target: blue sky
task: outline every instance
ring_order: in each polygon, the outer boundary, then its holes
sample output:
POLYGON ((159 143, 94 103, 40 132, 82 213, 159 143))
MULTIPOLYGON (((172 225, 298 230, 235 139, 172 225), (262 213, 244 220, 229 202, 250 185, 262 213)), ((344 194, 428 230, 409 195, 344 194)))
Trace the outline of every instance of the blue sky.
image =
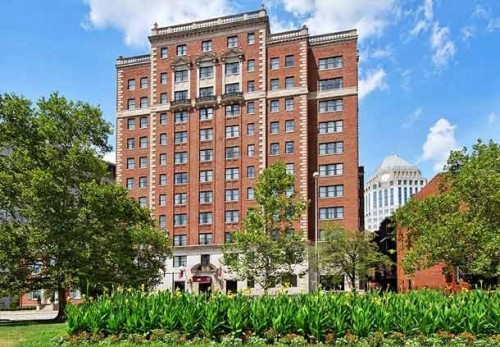
MULTIPOLYGON (((500 141, 500 0, 265 0, 274 32, 308 25, 310 32, 321 33, 358 27, 360 38, 359 46, 360 58, 360 161, 369 175, 385 156, 396 153, 412 163, 416 163, 429 179, 440 168, 450 149, 471 145, 478 138, 500 141)), ((13 92, 34 99, 57 90, 68 98, 82 100, 101 106, 106 119, 114 124, 115 108, 115 59, 120 55, 126 56, 146 53, 148 48, 146 35, 155 21, 163 26, 256 9, 262 1, 204 0, 181 1, 177 0, 17 0, 0 2, 0 93, 13 92)))

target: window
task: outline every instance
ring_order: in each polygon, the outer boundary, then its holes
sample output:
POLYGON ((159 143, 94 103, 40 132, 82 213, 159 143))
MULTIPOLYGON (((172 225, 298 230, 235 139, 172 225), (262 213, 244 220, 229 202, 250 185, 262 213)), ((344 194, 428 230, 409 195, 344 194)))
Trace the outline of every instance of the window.
POLYGON ((202 41, 201 46, 202 52, 208 52, 212 51, 212 41, 210 40, 204 40, 206 41, 202 41))
MULTIPOLYGON (((173 259, 173 267, 186 267, 187 265, 187 256, 183 255, 184 256, 174 256, 173 259)), ((175 244, 174 245, 175 247, 175 244)))
POLYGON ((135 99, 128 99, 127 102, 127 110, 135 110, 135 99))
POLYGON ((159 206, 165 206, 166 204, 166 194, 160 194, 159 197, 159 206))
POLYGON ((247 113, 250 114, 254 114, 255 112, 255 103, 253 101, 249 101, 248 103, 247 101, 247 113))
POLYGON ((239 126, 237 125, 233 125, 235 126, 226 126, 225 130, 225 134, 226 138, 232 138, 239 137, 240 133, 239 132, 239 126))
POLYGON ((292 98, 289 98, 285 99, 285 110, 288 111, 292 111, 294 108, 294 99, 292 98))
POLYGON ((203 108, 199 110, 199 115, 200 121, 210 120, 213 119, 213 108, 203 108))
POLYGON ((321 80, 319 82, 319 91, 324 91, 338 89, 342 89, 343 87, 343 79, 341 78, 331 78, 333 79, 329 79, 321 80))
POLYGON ((343 63, 342 61, 342 57, 340 56, 336 56, 338 57, 331 57, 319 59, 319 70, 324 70, 328 69, 341 68, 343 63))
POLYGON ((285 89, 290 89, 294 88, 294 77, 292 76, 290 76, 285 78, 285 89))
POLYGON ((188 92, 187 90, 184 90, 180 91, 175 91, 174 98, 177 101, 187 100, 188 98, 188 92))
POLYGON ((247 70, 248 72, 252 72, 255 71, 255 60, 253 59, 251 59, 247 61, 247 70))
POLYGON ((255 33, 249 33, 247 36, 247 44, 255 44, 255 33))
POLYGON ((294 65, 294 55, 286 55, 285 58, 285 67, 293 67, 294 65))
POLYGON ((199 74, 200 80, 208 79, 213 78, 213 70, 214 72, 213 66, 201 66, 199 70, 199 74))
POLYGON ((238 223, 239 221, 239 211, 237 210, 226 210, 225 213, 225 223, 238 223))
POLYGON ((279 143, 271 143, 270 148, 270 155, 278 155, 279 153, 279 143))
POLYGON ((127 129, 130 130, 134 130, 135 128, 135 118, 128 118, 127 121, 127 129))
POLYGON ((200 204, 212 203, 213 201, 213 192, 211 191, 200 191, 199 200, 200 204))
POLYGON ((175 194, 174 195, 174 204, 175 206, 186 205, 187 201, 187 193, 177 193, 175 194))
POLYGON ((213 96, 213 87, 204 87, 199 89, 199 96, 200 98, 204 98, 213 96))
POLYGON ((294 163, 287 163, 286 166, 286 173, 289 174, 294 175, 294 163))
POLYGON ((135 147, 135 139, 133 138, 128 138, 127 141, 127 149, 134 149, 135 147))
POLYGON ((139 167, 142 168, 147 168, 147 157, 143 156, 145 157, 140 157, 139 160, 139 167))
POLYGON ((282 279, 282 282, 292 288, 297 287, 297 275, 290 273, 285 275, 284 275, 282 279))
POLYGON ((168 100, 168 96, 167 93, 160 93, 160 104, 164 105, 167 104, 168 100))
POLYGON ((161 133, 160 136, 160 140, 159 144, 162 145, 167 145, 167 134, 165 133, 161 133))
POLYGON ((271 79, 270 84, 270 89, 273 90, 278 90, 279 88, 279 79, 271 79))
POLYGON ((159 177, 159 185, 161 186, 165 186, 167 183, 167 175, 165 174, 160 174, 159 177))
POLYGON ((337 163, 335 164, 330 164, 320 165, 319 168, 319 173, 321 177, 334 176, 338 176, 343 174, 343 164, 341 163, 337 163))
POLYGON ((188 112, 186 111, 178 111, 174 113, 174 121, 177 125, 179 123, 183 123, 187 122, 188 118, 188 112))
POLYGON ((183 234, 179 235, 174 235, 173 238, 173 242, 174 246, 185 246, 187 243, 187 235, 183 234))
POLYGON ((342 185, 330 185, 328 186, 321 186, 319 189, 319 197, 322 198, 342 197, 344 194, 344 186, 342 185))
POLYGON ((168 74, 165 72, 161 73, 160 74, 160 82, 162 85, 166 85, 168 80, 168 74))
POLYGON ((239 83, 232 83, 230 84, 226 84, 225 87, 225 94, 232 94, 237 93, 241 90, 240 89, 239 83))
POLYGON ((185 226, 187 223, 187 214, 174 214, 174 226, 185 226))
POLYGON ((188 70, 177 70, 179 71, 175 71, 174 78, 175 83, 179 83, 188 81, 188 70))
POLYGON ((146 208, 147 206, 147 197, 139 197, 139 204, 141 208, 146 208))
POLYGON ((187 154, 187 152, 178 152, 174 153, 174 164, 183 164, 187 163, 188 159, 187 154))
POLYGON ((234 202, 239 200, 239 190, 237 189, 226 189, 225 192, 225 201, 228 202, 234 202))
POLYGON ((319 104, 319 113, 333 112, 338 111, 342 111, 343 109, 343 101, 342 99, 338 99, 336 100, 320 101, 319 104))
POLYGON ((160 113, 160 119, 159 121, 160 125, 164 125, 167 124, 167 113, 160 113))
POLYGON ((251 144, 247 145, 247 156, 250 157, 254 157, 255 155, 255 146, 254 144, 251 144))
POLYGON ((211 149, 202 149, 204 150, 200 150, 200 162, 205 162, 212 161, 213 159, 213 150, 211 149))
POLYGON ((199 224, 202 225, 208 225, 213 223, 213 216, 212 212, 200 212, 199 215, 199 224))
POLYGON ((225 232, 224 238, 224 242, 226 243, 230 243, 232 240, 232 233, 230 232, 225 232))
POLYGON ((250 187, 248 187, 247 190, 247 200, 255 200, 254 188, 250 187))
POLYGON ((226 147, 225 151, 226 155, 226 159, 235 159, 239 158, 239 147, 237 146, 233 146, 235 147, 226 147))
POLYGON ((255 178, 255 167, 253 166, 247 166, 247 178, 255 178))
POLYGON ((255 81, 252 80, 247 82, 247 91, 250 92, 254 92, 255 90, 255 81))
POLYGON ((174 176, 174 184, 177 185, 186 184, 187 182, 187 173, 183 172, 185 173, 175 173, 174 176))
POLYGON ((147 128, 148 124, 148 121, 147 117, 141 117, 140 120, 140 128, 142 129, 147 128))
POLYGON ((42 299, 42 295, 43 293, 41 289, 37 290, 34 290, 29 292, 28 295, 28 299, 31 300, 35 300, 42 299))
POLYGON ((179 44, 181 45, 177 45, 177 55, 180 56, 185 56, 187 53, 187 48, 185 44, 179 44))
POLYGON ((213 140, 213 130, 212 128, 208 128, 206 129, 200 129, 200 141, 208 141, 213 140))
POLYGON ((277 57, 273 57, 275 58, 271 58, 270 62, 271 70, 274 70, 279 69, 279 58, 277 57))
POLYGON ((134 187, 134 178, 127 178, 126 182, 126 186, 128 190, 132 190, 134 187))
POLYGON ((148 106, 148 97, 141 97, 140 100, 140 108, 143 109, 147 108, 148 106))
POLYGON ((135 159, 133 158, 127 158, 126 167, 128 169, 134 169, 135 165, 135 159))
POLYGON ((279 110, 279 100, 271 100, 270 105, 270 111, 273 112, 278 112, 279 110))
POLYGON ((140 177, 139 178, 139 188, 146 188, 147 186, 147 178, 146 176, 142 176, 140 177))
POLYGON ((212 182, 213 178, 213 171, 211 170, 204 170, 200 171, 200 182, 203 183, 212 182))
POLYGON ((167 157, 165 153, 163 153, 159 155, 159 165, 166 165, 167 163, 167 157))
POLYGON ((199 244, 201 245, 205 245, 212 244, 213 238, 211 233, 200 233, 199 236, 199 244))
POLYGON ((238 116, 240 112, 240 105, 226 105, 225 108, 225 113, 226 117, 231 117, 238 116))
POLYGON ((343 122, 344 121, 340 120, 338 121, 320 122, 319 125, 319 134, 326 134, 331 133, 342 132, 343 128, 343 122))
POLYGON ((343 142, 331 142, 329 143, 322 143, 319 145, 319 149, 320 155, 328 155, 342 153, 343 151, 343 142))
POLYGON ((225 180, 228 181, 238 180, 239 178, 239 168, 227 168, 225 171, 225 180))
POLYGON ((294 130, 294 120, 286 120, 285 123, 285 132, 293 132, 294 130))
POLYGON ((145 89, 148 88, 148 79, 147 77, 144 77, 140 78, 140 87, 141 89, 145 89))
POLYGON ((227 47, 237 47, 238 45, 238 37, 236 36, 231 36, 227 38, 227 47))
POLYGON ((239 62, 231 62, 225 64, 225 72, 226 76, 231 75, 235 75, 239 73, 239 62))
POLYGON ((289 141, 285 142, 285 154, 292 154, 294 151, 294 141, 289 141))
POLYGON ((271 122, 270 125, 270 133, 273 134, 277 134, 279 131, 279 122, 275 121, 276 122, 271 122))
POLYGON ((247 135, 255 135, 255 124, 253 123, 248 123, 247 126, 247 135))
POLYGON ((327 207, 325 208, 320 208, 319 211, 319 219, 322 220, 343 219, 344 217, 344 208, 342 207, 327 207))
POLYGON ((168 57, 168 48, 166 47, 162 47, 160 50, 160 58, 162 58, 163 59, 168 57))
POLYGON ((140 148, 143 149, 144 149, 148 147, 148 141, 147 137, 141 137, 139 138, 140 142, 140 148))
POLYGON ((135 90, 136 86, 135 79, 129 79, 127 83, 127 89, 131 91, 135 90))

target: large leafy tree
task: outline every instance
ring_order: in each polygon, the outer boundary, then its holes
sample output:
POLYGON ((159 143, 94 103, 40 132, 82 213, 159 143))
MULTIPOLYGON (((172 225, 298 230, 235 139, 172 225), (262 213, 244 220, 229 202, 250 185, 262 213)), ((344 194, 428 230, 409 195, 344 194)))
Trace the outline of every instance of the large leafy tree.
POLYGON ((284 283, 291 274, 296 273, 296 266, 304 262, 306 255, 306 242, 303 231, 297 230, 296 226, 297 222, 307 207, 307 202, 297 197, 293 191, 295 179, 294 175, 286 173, 286 165, 280 161, 265 169, 258 177, 255 192, 256 206, 249 208, 243 222, 243 229, 232 234, 231 242, 225 244, 223 248, 223 261, 239 279, 252 279, 266 291, 280 283, 284 283))
POLYGON ((459 267, 461 273, 491 277, 500 276, 500 145, 493 142, 485 143, 478 141, 470 152, 466 149, 452 152, 445 167, 438 194, 422 200, 411 199, 409 203, 395 212, 396 222, 407 231, 405 236, 406 248, 403 263, 405 271, 410 274, 417 270, 427 268, 441 262, 453 267, 459 267))
POLYGON ((319 266, 321 274, 333 276, 335 278, 341 278, 346 275, 352 290, 356 292, 356 281, 366 279, 372 269, 378 268, 389 267, 392 263, 389 257, 379 252, 377 244, 373 240, 375 235, 369 232, 347 229, 340 225, 334 224, 330 224, 325 226, 323 239, 319 244, 319 266))
POLYGON ((133 286, 152 286, 159 280, 164 258, 170 254, 165 234, 156 230, 149 213, 128 197, 125 189, 109 183, 107 164, 103 162, 102 155, 110 149, 107 139, 111 132, 111 126, 103 119, 101 111, 87 103, 70 101, 56 94, 40 99, 35 106, 27 99, 6 93, 0 97, 0 153, 5 154, 0 157, 0 210, 3 216, 0 226, 0 288, 23 291, 42 288, 57 290, 59 298, 59 317, 63 319, 66 302, 66 291, 74 289, 89 290, 97 292, 114 285, 133 286), (40 271, 33 275, 34 267, 40 271))

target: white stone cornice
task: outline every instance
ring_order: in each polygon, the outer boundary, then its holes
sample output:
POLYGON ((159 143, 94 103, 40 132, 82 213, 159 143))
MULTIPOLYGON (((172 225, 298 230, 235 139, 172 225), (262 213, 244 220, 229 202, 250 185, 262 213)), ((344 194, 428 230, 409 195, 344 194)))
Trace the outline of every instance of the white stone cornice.
POLYGON ((358 93, 358 88, 356 87, 349 87, 345 88, 325 91, 311 92, 308 95, 308 99, 311 100, 320 99, 331 98, 347 96, 357 95, 358 93))

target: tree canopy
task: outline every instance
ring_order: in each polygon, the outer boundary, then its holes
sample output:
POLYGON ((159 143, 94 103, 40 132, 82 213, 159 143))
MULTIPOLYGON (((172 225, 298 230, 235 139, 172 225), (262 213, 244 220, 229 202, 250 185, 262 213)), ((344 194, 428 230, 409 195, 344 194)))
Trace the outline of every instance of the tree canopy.
POLYGON ((451 153, 443 174, 439 194, 420 200, 412 199, 395 213, 395 221, 407 230, 407 250, 404 257, 404 270, 410 274, 417 270, 427 268, 441 262, 454 267, 458 266, 462 273, 489 277, 500 276, 500 146, 492 141, 485 143, 478 141, 469 152, 466 148, 451 153))
POLYGON ((153 286, 160 280, 160 271, 164 265, 164 260, 170 253, 166 235, 156 229, 148 211, 140 208, 137 202, 129 198, 123 188, 110 183, 107 165, 102 159, 103 154, 110 150, 107 140, 112 130, 111 125, 103 119, 101 111, 87 103, 70 101, 56 94, 41 99, 34 105, 25 98, 10 94, 0 95, 0 153, 5 154, 0 156, 0 207, 3 217, 0 223, 0 288, 23 291, 42 288, 58 290, 61 313, 64 308, 66 291, 74 289, 97 291, 119 285, 130 287, 153 286))
POLYGON ((264 170, 258 177, 255 192, 256 205, 249 208, 243 222, 243 229, 232 234, 231 242, 225 244, 223 248, 223 261, 240 280, 252 279, 266 291, 280 283, 284 283, 289 276, 297 273, 296 266, 304 262, 306 255, 306 242, 303 231, 297 229, 296 225, 307 206, 307 202, 297 197, 294 191, 295 176, 286 172, 286 165, 281 162, 277 162, 264 170))

